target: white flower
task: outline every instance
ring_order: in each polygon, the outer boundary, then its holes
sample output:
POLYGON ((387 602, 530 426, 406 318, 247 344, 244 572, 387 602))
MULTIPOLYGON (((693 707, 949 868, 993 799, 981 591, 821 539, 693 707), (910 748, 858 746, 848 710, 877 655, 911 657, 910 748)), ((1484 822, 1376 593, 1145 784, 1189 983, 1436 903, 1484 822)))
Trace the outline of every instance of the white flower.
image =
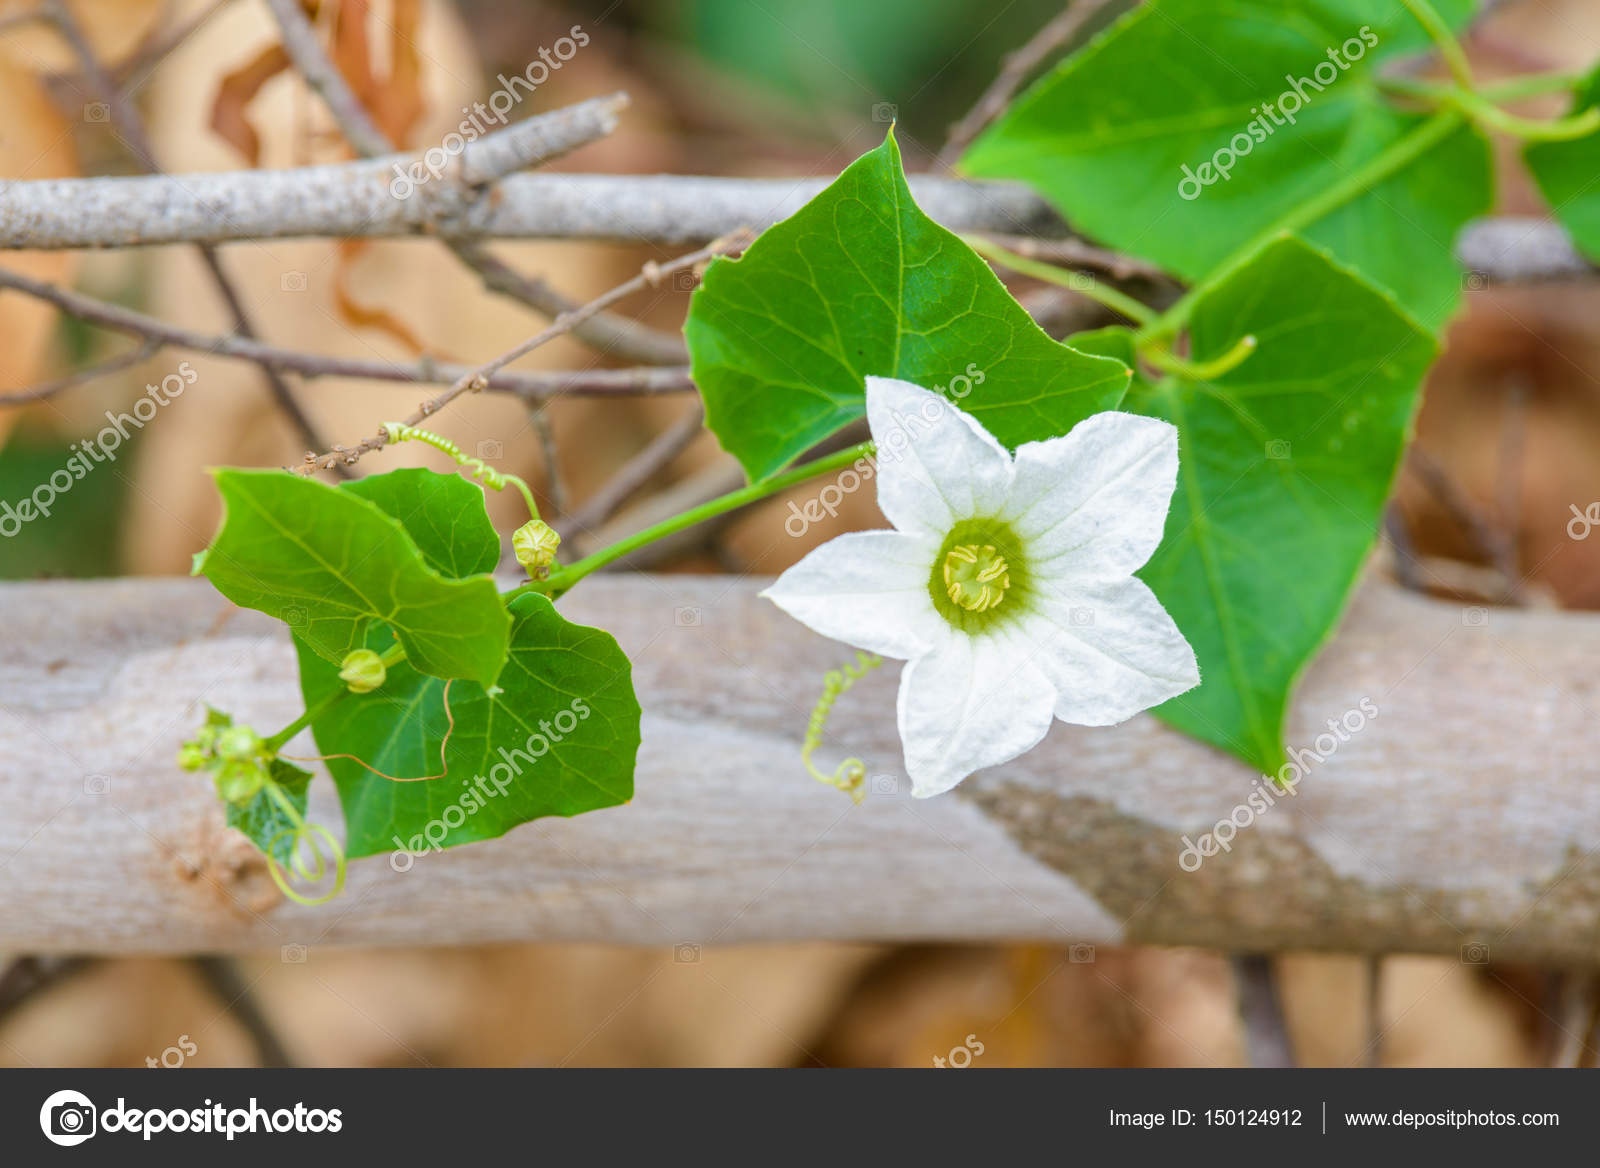
POLYGON ((1087 726, 1113 725, 1196 686, 1200 679, 1193 651, 1153 593, 1134 575, 1160 543, 1178 469, 1177 430, 1165 421, 1112 411, 1088 418, 1064 437, 1022 445, 1013 458, 979 423, 939 395, 902 381, 870 377, 865 380, 868 423, 878 448, 877 481, 879 506, 897 530, 846 534, 816 549, 762 593, 795 618, 828 637, 906 662, 898 691, 898 724, 914 794, 922 798, 948 791, 973 771, 1010 760, 1037 745, 1055 719, 1087 726))

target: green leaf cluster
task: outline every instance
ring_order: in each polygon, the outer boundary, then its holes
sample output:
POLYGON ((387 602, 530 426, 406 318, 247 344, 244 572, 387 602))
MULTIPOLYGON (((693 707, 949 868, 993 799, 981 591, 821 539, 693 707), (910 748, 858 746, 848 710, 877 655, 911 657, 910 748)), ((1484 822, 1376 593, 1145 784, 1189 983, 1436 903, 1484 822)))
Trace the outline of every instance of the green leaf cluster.
MULTIPOLYGON (((362 856, 393 848, 431 848, 490 838, 539 816, 570 815, 630 800, 641 719, 628 660, 609 634, 565 620, 543 595, 502 596, 491 575, 502 550, 479 487, 455 475, 404 468, 333 487, 280 472, 221 471, 216 478, 227 509, 221 530, 196 565, 229 599, 287 621, 298 649, 307 724, 335 780, 346 817, 347 855, 362 856), (383 685, 369 694, 352 693, 338 675, 344 656, 359 647, 395 654, 383 685)), ((281 804, 259 795, 228 810, 228 819, 267 851, 287 823, 281 804)), ((303 814, 308 775, 275 758, 286 791, 303 814)))

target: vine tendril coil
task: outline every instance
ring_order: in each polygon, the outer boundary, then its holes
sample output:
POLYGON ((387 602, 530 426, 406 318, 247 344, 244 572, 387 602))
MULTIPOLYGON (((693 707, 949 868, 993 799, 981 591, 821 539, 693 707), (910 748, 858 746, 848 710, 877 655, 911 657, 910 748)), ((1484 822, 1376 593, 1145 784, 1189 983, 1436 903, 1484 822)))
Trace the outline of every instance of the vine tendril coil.
POLYGON ((449 691, 454 679, 446 679, 441 695, 447 720, 447 730, 440 742, 441 770, 439 774, 405 778, 387 774, 357 756, 346 753, 311 756, 292 756, 280 754, 276 756, 290 762, 325 762, 332 759, 344 759, 354 762, 371 773, 394 782, 411 782, 430 781, 447 777, 450 771, 446 758, 446 749, 455 727, 455 720, 449 702, 449 691))
POLYGON ((321 824, 308 823, 278 783, 269 778, 264 786, 292 825, 275 834, 264 851, 272 880, 286 897, 305 906, 321 905, 337 897, 344 887, 347 865, 344 849, 337 839, 321 824), (334 869, 333 886, 319 896, 308 896, 298 891, 291 882, 291 876, 306 885, 314 886, 326 879, 330 856, 334 869), (281 843, 289 840, 287 867, 278 860, 276 854, 281 843))
POLYGON ((819 770, 812 761, 812 755, 821 746, 830 714, 838 698, 851 689, 856 682, 883 663, 882 657, 858 650, 856 661, 824 674, 822 695, 811 713, 801 752, 801 759, 807 770, 818 781, 847 793, 858 806, 865 797, 866 765, 861 759, 854 757, 846 758, 831 775, 819 770))
POLYGON ((401 422, 385 422, 382 427, 390 442, 417 441, 431 446, 445 454, 470 473, 472 478, 490 490, 501 491, 509 484, 518 488, 526 502, 532 517, 538 520, 539 512, 531 490, 523 479, 515 475, 499 471, 489 465, 482 459, 467 456, 456 443, 434 432, 413 427, 401 422))

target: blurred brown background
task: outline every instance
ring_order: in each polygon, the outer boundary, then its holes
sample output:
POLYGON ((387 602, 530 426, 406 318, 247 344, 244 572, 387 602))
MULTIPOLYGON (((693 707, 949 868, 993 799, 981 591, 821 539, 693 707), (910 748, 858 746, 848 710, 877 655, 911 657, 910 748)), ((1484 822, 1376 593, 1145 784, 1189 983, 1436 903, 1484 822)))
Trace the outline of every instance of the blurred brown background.
MULTIPOLYGON (((166 960, 21 963, 0 980, 0 1065, 256 1064, 265 1057, 309 1065, 933 1065, 1239 1066, 1245 1059, 1233 967, 1220 955, 1140 949, 788 946, 684 952, 534 945, 437 951, 267 953, 228 964, 166 960)), ((319 6, 319 25, 342 19, 367 34, 340 62, 392 136, 415 148, 438 142, 460 113, 578 23, 591 40, 528 104, 537 111, 622 88, 634 99, 618 133, 557 163, 576 172, 828 175, 882 138, 884 111, 894 108, 909 170, 922 169, 998 65, 1059 8, 1046 0, 1019 0, 1001 9, 972 0, 632 0, 558 5, 497 0, 344 0, 319 6)), ((1417 447, 1401 477, 1380 570, 1400 570, 1417 588, 1487 602, 1587 608, 1600 604, 1600 542, 1568 539, 1569 505, 1600 501, 1600 290, 1591 284, 1473 292, 1428 387, 1417 447)), ((0 575, 8 577, 183 573, 218 521, 205 465, 298 463, 303 452, 252 366, 188 354, 200 381, 117 465, 65 496, 57 519, 0 546, 0 575)), ((247 85, 277 39, 263 4, 76 0, 71 5, 107 62, 136 62, 129 87, 167 167, 175 172, 300 165, 350 157, 322 106, 289 71, 247 85), (189 35, 144 66, 138 54, 200 15, 189 35)), ((1570 1045, 1574 983, 1551 972, 1435 959, 1291 955, 1276 962, 1297 1057, 1307 1065, 1534 1065, 1570 1045)), ((224 256, 264 334, 326 353, 482 361, 537 329, 539 317, 495 295, 434 242, 233 244, 224 256)), ((525 406, 485 394, 463 402, 440 427, 470 451, 486 442, 558 512, 580 501, 693 404, 687 397, 559 402, 547 413, 558 456, 552 468, 525 406)), ((134 170, 115 129, 92 117, 70 55, 48 28, 0 25, 0 177, 25 179, 134 170)), ((95 254, 7 255, 2 262, 196 328, 222 332, 228 323, 189 248, 95 254)), ((0 410, 0 497, 11 497, 181 357, 175 352, 32 406, 0 410)), ((1584 67, 1600 54, 1600 7, 1582 0, 1523 0, 1504 5, 1469 45, 1485 75, 1584 67)), ((881 522, 860 496, 801 541, 781 537, 784 498, 703 530, 658 570, 774 573, 837 532, 881 522)), ((0 312, 0 389, 30 386, 119 351, 126 344, 10 294, 0 312)), ((612 245, 513 243, 495 252, 583 300, 667 254, 612 245)), ((299 401, 321 433, 349 442, 417 405, 418 391, 325 379, 298 388, 299 401)), ((650 492, 700 492, 729 478, 728 462, 704 434, 651 482, 650 492)), ((688 296, 666 287, 628 302, 625 310, 669 331, 680 324, 688 296)), ((1538 215, 1539 199, 1508 146, 1503 153, 1501 211, 1538 215)), ((570 338, 539 350, 531 367, 586 368, 595 357, 570 338)), ((368 460, 368 471, 433 460, 430 451, 407 445, 368 460)), ((0 20, 30 10, 23 0, 0 6, 0 20)))

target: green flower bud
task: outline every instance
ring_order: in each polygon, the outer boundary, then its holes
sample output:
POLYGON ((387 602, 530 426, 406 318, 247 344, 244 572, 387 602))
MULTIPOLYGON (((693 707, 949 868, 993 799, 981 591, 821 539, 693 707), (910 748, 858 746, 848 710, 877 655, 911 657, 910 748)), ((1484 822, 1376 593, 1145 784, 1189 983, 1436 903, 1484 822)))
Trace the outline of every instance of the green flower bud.
POLYGON ((238 725, 223 729, 216 737, 216 752, 221 758, 235 760, 246 760, 253 759, 261 753, 263 744, 258 734, 248 726, 238 725))
POLYGON ((343 660, 339 676, 347 685, 349 692, 357 694, 366 694, 381 687, 386 679, 386 668, 379 654, 369 649, 358 649, 350 652, 343 660))
POLYGON ((204 768, 210 760, 211 755, 194 741, 183 743, 177 756, 177 761, 180 768, 189 771, 196 771, 204 768))
POLYGON ((218 794, 225 802, 236 804, 247 802, 261 790, 266 780, 266 769, 254 761, 230 760, 224 762, 216 774, 215 783, 218 794))
POLYGON ((541 520, 534 519, 515 530, 512 541, 516 559, 528 570, 530 577, 538 579, 548 575, 550 568, 556 563, 556 553, 561 542, 560 537, 550 526, 541 520))

